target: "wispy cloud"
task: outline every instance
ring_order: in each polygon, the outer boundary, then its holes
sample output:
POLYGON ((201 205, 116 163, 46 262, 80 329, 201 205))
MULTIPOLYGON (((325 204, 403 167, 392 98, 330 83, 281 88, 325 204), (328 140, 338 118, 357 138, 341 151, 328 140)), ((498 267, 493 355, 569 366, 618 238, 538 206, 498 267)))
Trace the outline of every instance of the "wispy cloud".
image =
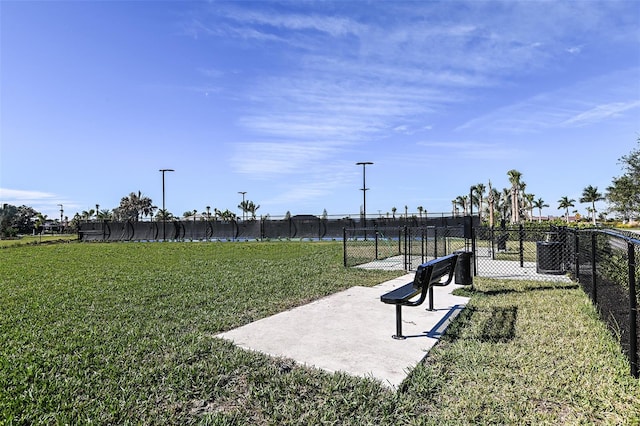
MULTIPOLYGON (((345 186, 345 183, 353 181, 354 176, 360 171, 353 167, 353 163, 347 163, 343 161, 337 161, 331 164, 311 170, 304 176, 299 179, 289 181, 285 184, 278 187, 278 194, 266 203, 295 206, 304 210, 305 203, 311 203, 323 198, 329 197, 345 186)), ((329 212, 333 214, 343 212, 329 212)))
POLYGON ((326 141, 320 142, 241 142, 233 145, 234 153, 231 158, 231 164, 237 173, 249 175, 258 179, 268 179, 276 175, 282 175, 296 173, 302 173, 307 174, 321 167, 324 161, 333 156, 338 155, 342 148, 342 144, 326 141))
POLYGON ((60 204, 62 204, 65 211, 69 212, 80 207, 78 204, 58 194, 35 190, 22 190, 0 187, 0 204, 9 204, 17 206, 25 205, 33 208, 37 211, 44 213, 51 216, 58 213, 60 209, 60 204))
POLYGON ((453 156, 457 158, 463 158, 479 160, 511 160, 523 157, 526 153, 526 149, 521 148, 502 143, 490 143, 479 141, 422 141, 417 143, 418 146, 431 148, 429 152, 433 155, 439 155, 443 158, 450 158, 453 156))
POLYGON ((301 31, 312 30, 326 33, 334 37, 341 37, 350 34, 357 34, 363 26, 359 23, 348 18, 315 14, 281 13, 233 8, 227 8, 224 13, 227 18, 232 18, 236 21, 242 23, 296 31, 301 31))
POLYGON ((0 199, 2 203, 7 203, 14 204, 18 203, 22 204, 26 203, 30 203, 34 201, 42 202, 56 199, 57 195, 52 193, 40 191, 28 190, 19 190, 7 188, 0 188, 0 199))
MULTIPOLYGON (((435 133, 439 141, 420 141, 419 146, 458 157, 472 159, 522 159, 528 148, 479 138, 464 142, 447 142, 441 134, 449 129, 512 133, 528 133, 553 128, 586 125, 625 114, 637 107, 637 99, 625 89, 634 76, 633 71, 552 90, 546 84, 542 92, 524 99, 516 94, 503 95, 515 86, 520 93, 527 93, 519 84, 522 76, 535 76, 538 69, 550 76, 559 61, 578 60, 590 44, 591 38, 578 36, 602 27, 611 28, 609 5, 526 2, 466 2, 462 8, 446 3, 375 2, 354 14, 352 4, 329 4, 310 8, 304 3, 286 9, 271 3, 246 8, 243 3, 214 4, 210 15, 193 26, 202 34, 237 41, 240 48, 252 52, 269 52, 273 66, 248 74, 233 96, 238 105, 236 125, 245 138, 231 145, 230 163, 233 171, 258 180, 285 176, 295 182, 306 182, 302 189, 296 185, 283 189, 278 201, 296 201, 326 193, 331 186, 324 182, 334 162, 353 150, 363 150, 371 140, 379 142, 405 136, 414 145, 417 137, 435 133), (485 97, 512 102, 488 111, 481 109, 485 97), (481 110, 482 114, 456 127, 450 117, 468 117, 466 111, 481 110), (450 114, 459 108, 465 109, 465 114, 450 114)), ((225 78, 222 70, 207 74, 205 66, 200 73, 218 83, 225 78)), ((632 23, 617 26, 621 34, 633 31, 632 23)), ((336 186, 352 177, 337 175, 336 186)), ((598 37, 615 37, 608 31, 598 37)))
POLYGON ((584 81, 553 91, 541 93, 524 100, 497 109, 468 121, 455 130, 467 130, 471 129, 513 133, 534 132, 550 128, 585 126, 616 118, 621 115, 639 107, 640 103, 637 90, 629 90, 630 86, 638 88, 638 77, 640 70, 634 69, 615 72, 584 81))
POLYGON ((596 106, 586 111, 580 113, 564 121, 562 125, 572 126, 575 125, 587 125, 614 117, 626 111, 640 107, 640 100, 634 100, 636 101, 618 102, 610 103, 596 106))

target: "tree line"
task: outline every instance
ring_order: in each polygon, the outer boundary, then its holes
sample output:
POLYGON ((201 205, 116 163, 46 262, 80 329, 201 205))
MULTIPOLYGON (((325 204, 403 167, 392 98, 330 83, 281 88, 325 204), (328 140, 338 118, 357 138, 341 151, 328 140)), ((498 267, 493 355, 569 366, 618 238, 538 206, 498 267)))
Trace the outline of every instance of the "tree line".
MULTIPOLYGON (((499 221, 508 221, 513 224, 526 220, 531 221, 535 220, 534 209, 538 210, 538 221, 541 221, 542 209, 550 206, 544 199, 526 191, 527 184, 522 180, 522 173, 517 170, 513 169, 506 172, 511 186, 500 190, 493 188, 490 180, 487 187, 482 183, 471 186, 469 195, 461 195, 452 200, 452 214, 457 215, 460 210, 466 215, 475 207, 482 220, 488 222, 489 226, 494 226, 499 221)), ((624 172, 622 176, 613 178, 611 185, 607 187, 605 193, 601 193, 597 186, 589 185, 583 189, 579 202, 588 204, 587 211, 590 220, 595 227, 597 220, 606 220, 608 214, 612 214, 616 219, 628 222, 637 219, 640 215, 640 148, 638 147, 627 154, 618 159, 624 172), (595 209, 598 201, 607 201, 608 207, 605 211, 599 212, 595 209)), ((562 210, 565 222, 569 222, 569 209, 575 207, 576 200, 563 195, 557 202, 557 209, 562 210)), ((640 137, 637 141, 640 147, 640 137)))
MULTIPOLYGON (((151 199, 139 191, 133 192, 121 199, 119 206, 113 209, 100 209, 100 205, 96 204, 95 208, 76 213, 71 220, 66 216, 64 220, 52 219, 28 206, 16 206, 5 203, 0 210, 0 236, 7 237, 41 231, 48 224, 53 224, 59 228, 63 226, 71 230, 76 229, 79 222, 92 220, 137 221, 147 218, 152 220, 165 221, 177 219, 171 212, 161 209, 154 205, 151 199)), ((542 209, 551 206, 542 198, 526 191, 527 185, 522 178, 523 174, 519 170, 512 169, 507 172, 510 187, 499 190, 493 187, 490 180, 487 185, 481 183, 471 186, 469 195, 461 195, 452 200, 452 215, 468 214, 473 210, 479 214, 481 219, 493 227, 499 222, 519 223, 524 220, 535 220, 534 209, 538 210, 538 221, 541 221, 542 209)), ((600 192, 597 186, 588 185, 583 190, 578 202, 588 204, 587 210, 592 224, 596 224, 598 218, 604 220, 607 214, 611 214, 617 219, 627 223, 640 217, 640 138, 637 139, 638 146, 629 153, 619 159, 624 174, 614 178, 604 193, 600 192), (600 201, 606 201, 609 207, 600 213, 596 209, 596 203, 600 201)), ((182 217, 186 219, 219 220, 227 221, 239 219, 237 215, 229 209, 221 210, 208 206, 200 213, 196 210, 184 212, 182 217)), ((249 200, 244 200, 237 206, 243 213, 242 219, 255 220, 260 206, 249 200)), ((565 221, 569 222, 569 210, 575 206, 576 200, 563 195, 557 202, 557 209, 563 211, 565 221)), ((418 205, 419 216, 427 215, 426 209, 418 205)), ((398 210, 394 206, 391 210, 394 219, 398 210)), ((408 215, 408 206, 405 206, 405 215, 408 215)), ((323 217, 328 216, 325 209, 323 217)))

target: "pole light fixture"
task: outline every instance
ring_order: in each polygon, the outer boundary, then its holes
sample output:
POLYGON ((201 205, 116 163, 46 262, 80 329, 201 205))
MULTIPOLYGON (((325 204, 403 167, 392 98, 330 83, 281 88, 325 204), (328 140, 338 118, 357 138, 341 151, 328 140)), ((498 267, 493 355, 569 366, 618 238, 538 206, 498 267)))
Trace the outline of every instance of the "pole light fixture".
POLYGON ((64 211, 63 208, 63 204, 58 204, 58 205, 60 208, 60 217, 59 232, 62 233, 63 225, 63 215, 64 211))
MULTIPOLYGON (((361 190, 363 191, 363 227, 366 228, 366 192, 369 188, 366 187, 366 166, 368 165, 372 165, 375 163, 371 162, 357 162, 356 165, 362 165, 363 173, 363 186, 361 190)), ((365 240, 366 238, 366 229, 365 231, 365 240)))
POLYGON ((244 191, 240 191, 237 193, 242 195, 242 202, 241 207, 242 205, 242 220, 245 221, 245 213, 246 215, 245 208, 245 194, 248 192, 244 191))
POLYGON ((162 169, 158 170, 162 173, 162 199, 163 221, 163 241, 167 240, 166 239, 166 219, 165 198, 165 173, 168 172, 173 172, 176 170, 172 169, 162 169))

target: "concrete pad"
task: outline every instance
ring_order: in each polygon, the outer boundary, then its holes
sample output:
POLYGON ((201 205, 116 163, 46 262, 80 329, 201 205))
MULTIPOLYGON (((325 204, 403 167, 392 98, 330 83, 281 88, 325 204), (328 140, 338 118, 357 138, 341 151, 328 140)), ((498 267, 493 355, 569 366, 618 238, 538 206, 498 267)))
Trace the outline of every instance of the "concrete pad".
POLYGON ((451 319, 455 317, 467 303, 468 298, 451 295, 451 291, 459 286, 452 284, 446 287, 436 287, 433 312, 427 311, 428 302, 418 307, 403 307, 403 334, 409 337, 405 340, 395 340, 391 337, 395 332, 395 306, 380 302, 381 295, 412 280, 413 273, 370 288, 356 286, 300 307, 274 315, 217 336, 232 341, 240 347, 261 352, 273 356, 290 358, 299 363, 332 372, 340 371, 357 376, 374 378, 393 388, 397 388, 416 364, 421 361, 438 340, 451 319))

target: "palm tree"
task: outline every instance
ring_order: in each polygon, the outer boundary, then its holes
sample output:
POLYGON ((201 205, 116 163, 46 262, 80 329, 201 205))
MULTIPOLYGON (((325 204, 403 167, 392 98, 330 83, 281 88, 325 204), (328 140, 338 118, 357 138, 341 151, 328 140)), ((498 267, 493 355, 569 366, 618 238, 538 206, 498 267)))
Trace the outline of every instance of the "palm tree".
POLYGON ((197 212, 198 211, 194 209, 193 211, 186 211, 183 213, 183 217, 186 219, 193 217, 194 221, 196 220, 197 212))
POLYGON ((111 220, 112 218, 112 212, 108 209, 103 209, 96 213, 96 218, 99 220, 111 220))
POLYGON ((216 208, 214 211, 215 215, 224 221, 229 221, 234 220, 237 216, 236 214, 227 209, 225 211, 221 211, 216 208))
POLYGON ((473 198, 478 202, 474 203, 478 205, 478 211, 480 223, 482 220, 482 213, 484 201, 484 195, 486 188, 484 184, 483 183, 479 183, 472 187, 472 194, 474 193, 478 196, 473 198))
POLYGON ((395 214, 397 210, 397 208, 396 207, 392 207, 391 212, 392 210, 392 216, 395 221, 395 214))
POLYGON ((137 222, 141 216, 148 216, 153 214, 157 207, 153 206, 150 198, 142 195, 141 191, 138 191, 138 193, 132 192, 126 197, 122 198, 116 213, 121 218, 127 220, 133 220, 137 222))
POLYGON ((168 221, 173 220, 174 217, 172 213, 165 209, 159 209, 155 217, 157 221, 168 221))
POLYGON ((470 198, 466 195, 462 196, 460 196, 456 197, 455 203, 461 207, 463 208, 464 215, 466 216, 467 214, 469 199, 470 198))
POLYGON ((489 226, 492 227, 494 226, 495 214, 495 205, 497 200, 499 200, 500 195, 498 191, 492 187, 491 181, 489 179, 488 188, 489 186, 488 197, 488 204, 489 222, 489 226))
POLYGON ((95 212, 93 209, 88 209, 90 210, 86 210, 81 213, 81 219, 85 221, 89 221, 92 216, 93 216, 95 212))
POLYGON ((254 202, 250 201, 248 201, 246 205, 246 211, 250 213, 251 213, 252 216, 251 219, 254 220, 256 219, 256 212, 260 207, 260 205, 256 205, 254 202))
POLYGON ((535 208, 539 209, 539 215, 538 222, 541 222, 542 210, 545 207, 549 207, 548 203, 547 205, 542 198, 538 198, 538 199, 533 201, 532 206, 535 208))
POLYGON ((515 223, 519 222, 519 191, 522 185, 521 179, 522 173, 514 169, 507 171, 508 178, 511 185, 511 209, 512 213, 511 218, 511 223, 515 223))
POLYGON ((44 224, 46 223, 48 219, 48 215, 44 215, 40 213, 38 213, 36 217, 35 226, 35 230, 39 233, 41 234, 43 229, 42 229, 44 224))
POLYGON ((511 195, 512 193, 511 189, 507 188, 503 188, 498 201, 498 207, 502 213, 502 218, 506 221, 507 217, 511 218, 510 220, 512 221, 513 208, 512 207, 512 199, 511 195), (507 214, 509 211, 509 215, 507 214))
POLYGON ((533 204, 535 195, 533 194, 524 194, 523 192, 523 198, 525 207, 527 207, 529 212, 529 221, 533 221, 533 208, 534 208, 533 204))
POLYGON ((575 201, 574 199, 570 199, 566 196, 563 196, 559 201, 558 199, 559 206, 558 204, 558 209, 565 209, 565 212, 566 222, 569 223, 569 207, 574 207, 574 203, 575 201))
POLYGON ((602 194, 598 192, 598 188, 591 185, 588 186, 583 189, 582 197, 580 199, 580 203, 591 203, 591 208, 592 222, 595 227, 596 224, 596 215, 595 202, 605 200, 602 194))

